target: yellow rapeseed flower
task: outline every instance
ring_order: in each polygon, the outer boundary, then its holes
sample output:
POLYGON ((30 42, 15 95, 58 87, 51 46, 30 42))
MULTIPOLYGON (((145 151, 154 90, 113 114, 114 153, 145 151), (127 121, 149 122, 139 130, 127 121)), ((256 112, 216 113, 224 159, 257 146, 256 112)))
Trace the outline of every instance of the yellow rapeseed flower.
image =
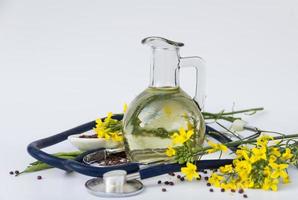
POLYGON ((249 156, 248 155, 247 150, 241 149, 240 149, 236 150, 236 152, 237 158, 242 159, 242 158, 246 160, 249 160, 249 156))
POLYGON ((240 161, 236 162, 235 163, 235 170, 238 174, 241 179, 244 180, 247 178, 250 173, 252 169, 252 166, 250 162, 245 160, 240 161))
POLYGON ((109 123, 113 115, 113 113, 112 112, 109 112, 108 111, 107 116, 104 121, 105 123, 109 123))
POLYGON ((237 183, 237 188, 253 188, 254 186, 254 182, 251 178, 247 178, 244 180, 238 180, 237 183))
MULTIPOLYGON (((290 148, 286 148, 281 154, 281 148, 274 146, 267 146, 269 141, 269 140, 273 139, 269 136, 263 136, 259 138, 256 146, 252 148, 249 148, 245 146, 240 147, 235 153, 237 157, 233 160, 233 164, 223 166, 219 168, 219 172, 209 178, 209 182, 216 187, 227 189, 251 188, 268 190, 277 191, 279 182, 288 183, 290 182, 290 178, 287 172, 288 164, 293 155, 290 148)), ((209 141, 208 144, 213 147, 209 152, 213 152, 219 147, 216 144, 209 141)))
POLYGON ((184 143, 191 138, 191 137, 194 133, 194 131, 193 130, 189 130, 186 132, 184 128, 180 128, 179 131, 179 135, 178 133, 174 133, 171 138, 172 138, 172 141, 173 145, 179 144, 183 144, 184 143))
POLYGON ((111 136, 107 133, 104 134, 104 139, 106 140, 110 140, 111 136))
POLYGON ((281 156, 280 149, 276 147, 272 148, 270 148, 270 154, 275 155, 273 156, 280 157, 281 156))
POLYGON ((281 164, 271 163, 269 164, 273 170, 272 174, 271 172, 271 177, 275 179, 276 178, 283 177, 281 178, 286 178, 288 175, 286 171, 287 167, 288 169, 288 164, 281 164))
POLYGON ((233 167, 230 163, 229 165, 226 165, 219 168, 219 171, 222 173, 232 173, 233 171, 233 167))
POLYGON ((282 179, 284 184, 286 184, 290 183, 290 178, 291 177, 287 176, 283 178, 282 179))
POLYGON ((207 152, 208 153, 213 153, 219 151, 221 151, 226 152, 228 149, 225 145, 216 143, 211 142, 213 141, 208 141, 208 144, 211 148, 212 146, 212 149, 208 149, 207 152))
POLYGON ((273 191, 277 191, 278 187, 278 183, 279 183, 278 179, 267 177, 264 179, 264 182, 262 186, 262 189, 267 190, 271 189, 273 191))
POLYGON ((257 148, 256 147, 252 149, 252 151, 253 155, 251 156, 250 161, 253 163, 262 159, 265 160, 267 160, 266 149, 264 146, 263 147, 257 148))
POLYGON ((172 141, 172 142, 174 145, 177 144, 183 144, 184 142, 184 141, 176 131, 171 137, 172 141))
POLYGON ((112 141, 116 142, 120 142, 123 141, 123 137, 120 133, 116 132, 112 132, 114 133, 110 133, 110 134, 112 141))
POLYGON ((269 140, 273 140, 273 137, 267 135, 263 135, 259 137, 258 137, 257 141, 257 145, 260 146, 267 146, 269 140))
POLYGON ((185 175, 187 180, 190 181, 192 181, 193 178, 195 178, 199 177, 199 175, 196 170, 197 170, 197 166, 189 162, 187 162, 186 167, 182 167, 181 170, 181 172, 185 175))
POLYGON ((95 123, 96 122, 95 128, 93 129, 96 133, 98 138, 104 138, 106 133, 106 130, 104 122, 101 122, 103 121, 99 118, 100 119, 96 119, 95 123))
POLYGON ((95 120, 96 124, 95 127, 101 127, 103 123, 101 119, 99 118, 95 120))
POLYGON ((293 156, 292 152, 291 154, 291 149, 287 148, 286 149, 285 153, 282 154, 282 159, 284 160, 288 160, 292 158, 293 156))
POLYGON ((265 166, 267 167, 264 167, 263 172, 265 176, 270 176, 270 175, 272 172, 271 168, 269 166, 265 166))
POLYGON ((224 177, 219 175, 215 173, 212 173, 212 174, 208 180, 208 182, 216 187, 220 187, 221 186, 221 182, 224 178, 224 177))
POLYGON ((176 153, 176 152, 174 148, 171 147, 173 146, 169 146, 165 153, 166 153, 167 156, 171 157, 177 154, 176 153))
POLYGON ((278 158, 274 155, 270 155, 269 158, 269 163, 274 163, 277 159, 278 158))
POLYGON ((100 138, 104 138, 106 133, 105 131, 101 129, 96 129, 95 127, 96 134, 97 132, 97 137, 100 138))
POLYGON ((95 123, 95 128, 93 129, 97 135, 98 138, 104 138, 105 140, 109 140, 111 139, 112 141, 119 142, 123 141, 123 137, 121 133, 122 132, 111 132, 110 127, 109 129, 110 122, 114 121, 118 121, 113 119, 112 118, 113 114, 110 112, 109 112, 103 122, 100 118, 99 118, 95 120, 96 124, 95 123))
POLYGON ((236 190, 234 189, 237 189, 237 186, 235 182, 236 181, 231 180, 228 182, 222 182, 220 186, 222 188, 226 190, 232 189, 236 190))

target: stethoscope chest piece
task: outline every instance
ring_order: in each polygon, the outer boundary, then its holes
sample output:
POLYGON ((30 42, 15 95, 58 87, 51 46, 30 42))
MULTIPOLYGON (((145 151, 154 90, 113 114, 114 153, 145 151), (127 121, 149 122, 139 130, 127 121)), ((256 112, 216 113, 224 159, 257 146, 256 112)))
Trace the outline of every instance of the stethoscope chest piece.
POLYGON ((140 181, 136 180, 130 180, 126 181, 126 171, 122 170, 114 170, 109 172, 108 172, 103 175, 103 178, 95 178, 88 180, 85 184, 85 186, 90 193, 96 196, 103 197, 126 197, 135 195, 140 193, 144 190, 144 186, 143 185, 140 181))

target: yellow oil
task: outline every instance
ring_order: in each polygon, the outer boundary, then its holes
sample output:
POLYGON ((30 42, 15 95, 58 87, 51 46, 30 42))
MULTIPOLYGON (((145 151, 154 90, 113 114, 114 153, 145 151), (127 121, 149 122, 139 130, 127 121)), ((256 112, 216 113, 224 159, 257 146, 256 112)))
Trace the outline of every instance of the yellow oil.
POLYGON ((153 88, 148 88, 135 98, 135 100, 131 103, 127 112, 124 117, 123 123, 124 123, 123 131, 124 135, 125 149, 130 160, 134 162, 149 163, 163 160, 168 157, 164 154, 166 149, 171 143, 171 135, 182 127, 187 129, 188 120, 185 117, 195 119, 197 123, 195 129, 195 137, 196 145, 200 146, 203 142, 205 130, 205 124, 201 113, 197 105, 180 87, 170 88, 166 87, 162 88, 153 88))

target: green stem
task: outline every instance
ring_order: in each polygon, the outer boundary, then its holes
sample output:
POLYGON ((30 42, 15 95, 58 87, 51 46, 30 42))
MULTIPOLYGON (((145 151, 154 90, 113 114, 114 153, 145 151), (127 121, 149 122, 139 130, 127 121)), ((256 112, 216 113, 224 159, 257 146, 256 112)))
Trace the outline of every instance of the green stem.
POLYGON ((231 122, 232 122, 238 119, 242 119, 239 117, 223 116, 218 115, 220 114, 213 114, 211 112, 209 116, 206 116, 203 114, 205 120, 218 120, 220 119, 225 120, 231 122))
POLYGON ((217 122, 215 123, 217 124, 229 133, 232 134, 232 135, 240 140, 242 139, 239 137, 240 136, 235 133, 231 131, 223 125, 221 123, 217 122))
MULTIPOLYGON (((248 140, 243 140, 245 141, 241 140, 234 141, 232 142, 224 143, 222 144, 228 147, 234 147, 244 144, 253 143, 257 141, 257 139, 250 139, 248 140)), ((273 137, 273 140, 287 139, 290 138, 298 138, 298 134, 293 134, 289 135, 279 136, 273 137)), ((196 154, 198 155, 203 154, 204 154, 206 150, 211 149, 213 148, 209 146, 207 147, 205 147, 198 150, 196 154)))
POLYGON ((204 112, 201 114, 206 115, 212 115, 210 116, 217 115, 223 116, 226 115, 230 115, 244 113, 251 112, 255 112, 260 111, 265 109, 262 107, 258 107, 260 108, 254 108, 241 110, 229 112, 224 112, 216 114, 207 112, 204 112))

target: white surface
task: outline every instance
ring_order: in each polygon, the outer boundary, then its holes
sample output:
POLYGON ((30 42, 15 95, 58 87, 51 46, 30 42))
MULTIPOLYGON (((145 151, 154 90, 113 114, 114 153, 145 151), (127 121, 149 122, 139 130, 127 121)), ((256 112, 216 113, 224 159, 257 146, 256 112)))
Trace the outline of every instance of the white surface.
MULTIPOLYGON (((181 50, 181 56, 200 55, 207 61, 207 111, 218 111, 223 108, 230 109, 235 101, 235 108, 262 106, 266 108, 265 112, 251 119, 249 123, 265 128, 288 133, 298 132, 297 120, 298 116, 298 58, 298 3, 294 0, 247 0, 175 1, 171 0, 163 1, 153 0, 149 1, 49 0, 0 0, 0 131, 1 135, 0 200, 17 199, 41 199, 45 200, 62 199, 97 199, 86 192, 83 186, 88 177, 77 174, 66 174, 59 170, 50 170, 34 174, 30 174, 15 178, 7 174, 11 169, 20 169, 33 160, 26 152, 26 145, 33 140, 54 134, 104 115, 108 111, 121 112, 123 102, 129 102, 147 85, 149 77, 149 61, 148 48, 141 45, 140 40, 147 36, 156 35, 183 42, 187 45, 181 50), (36 180, 36 175, 42 175, 45 179, 41 181, 36 180)), ((199 182, 178 184, 174 187, 168 187, 168 192, 162 194, 161 189, 156 183, 161 177, 144 181, 147 189, 141 195, 130 199, 207 199, 239 199, 240 195, 217 192, 210 194, 203 181, 199 182)), ((298 195, 297 169, 289 171, 293 176, 293 183, 277 192, 248 191, 249 199, 281 199, 298 195)), ((184 88, 192 94, 194 88, 194 79, 191 71, 184 70, 182 80, 184 88)), ((73 149, 66 143, 49 149, 52 152, 73 149)))

